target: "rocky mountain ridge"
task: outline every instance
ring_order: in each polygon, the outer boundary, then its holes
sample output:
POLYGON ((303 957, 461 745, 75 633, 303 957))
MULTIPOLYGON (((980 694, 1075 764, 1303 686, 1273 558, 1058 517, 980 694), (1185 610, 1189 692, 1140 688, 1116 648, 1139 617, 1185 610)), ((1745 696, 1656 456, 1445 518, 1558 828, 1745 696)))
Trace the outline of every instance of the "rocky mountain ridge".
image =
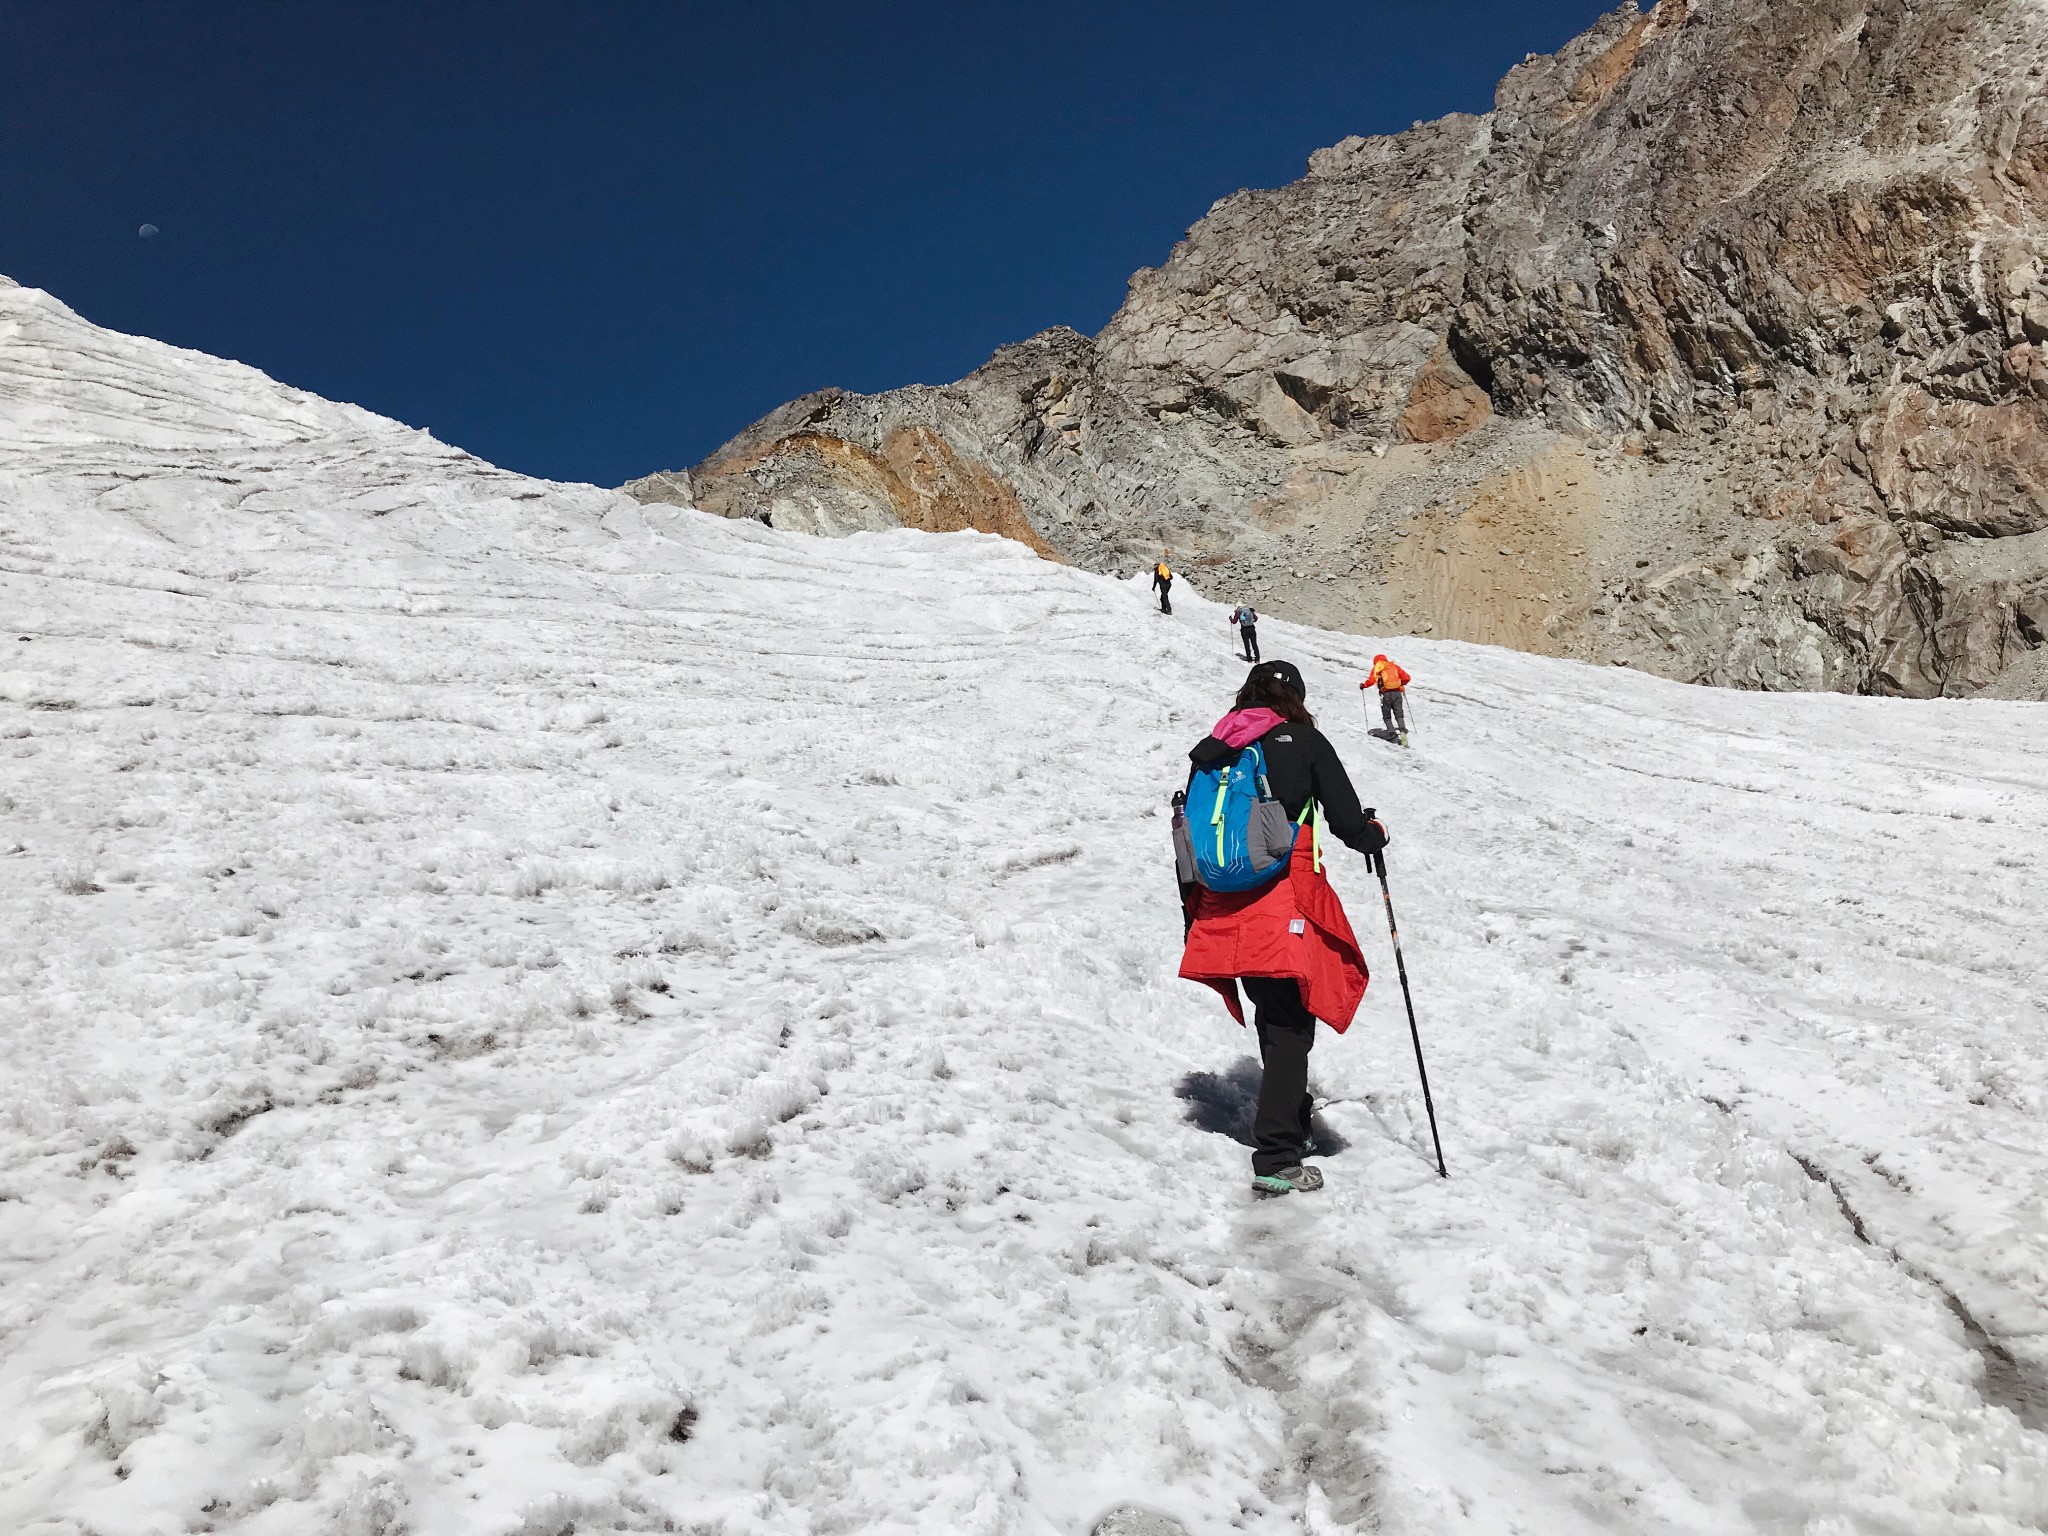
POLYGON ((1058 328, 1010 347, 958 384, 861 396, 826 389, 783 406, 689 471, 650 476, 629 491, 815 534, 891 525, 988 529, 1094 569, 1135 569, 1165 548, 1209 590, 1330 627, 1476 640, 1629 665, 1700 683, 1908 694, 2038 693, 2048 596, 2048 11, 2022 0, 1665 0, 1647 13, 1624 5, 1553 56, 1533 56, 1501 82, 1494 110, 1318 150, 1300 182, 1223 198, 1158 267, 1134 275, 1125 304, 1096 338, 1058 328))

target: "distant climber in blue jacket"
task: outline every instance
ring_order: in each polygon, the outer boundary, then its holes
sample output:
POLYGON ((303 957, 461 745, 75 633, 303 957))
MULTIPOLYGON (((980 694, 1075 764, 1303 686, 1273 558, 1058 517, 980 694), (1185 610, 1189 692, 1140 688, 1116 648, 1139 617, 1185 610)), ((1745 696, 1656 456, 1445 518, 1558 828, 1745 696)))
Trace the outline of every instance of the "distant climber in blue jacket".
POLYGON ((1240 604, 1231 614, 1230 623, 1238 628, 1245 661, 1256 664, 1261 661, 1256 628, 1258 617, 1254 608, 1248 604, 1240 604))

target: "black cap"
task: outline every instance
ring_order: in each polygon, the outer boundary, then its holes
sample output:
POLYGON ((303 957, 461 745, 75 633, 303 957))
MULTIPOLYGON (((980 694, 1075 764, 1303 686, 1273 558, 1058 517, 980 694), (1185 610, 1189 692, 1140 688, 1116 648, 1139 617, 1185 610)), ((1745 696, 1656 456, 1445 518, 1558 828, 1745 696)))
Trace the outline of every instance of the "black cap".
POLYGON ((1269 662, 1262 662, 1252 668, 1247 676, 1247 683, 1260 678, 1270 678, 1289 688, 1305 701, 1306 697, 1305 684, 1297 668, 1287 661, 1277 660, 1269 662))

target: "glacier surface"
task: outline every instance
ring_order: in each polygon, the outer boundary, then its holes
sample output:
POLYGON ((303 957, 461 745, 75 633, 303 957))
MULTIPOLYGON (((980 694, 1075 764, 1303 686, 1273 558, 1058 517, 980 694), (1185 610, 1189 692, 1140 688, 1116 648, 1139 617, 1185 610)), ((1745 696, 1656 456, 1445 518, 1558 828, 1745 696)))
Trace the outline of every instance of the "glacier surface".
POLYGON ((812 540, 498 471, 423 434, 214 359, 95 328, 41 292, 0 284, 0 1530, 29 1533, 1085 1533, 1113 1509, 1154 1511, 1194 1533, 2008 1532, 2048 1530, 2048 939, 2038 881, 2048 830, 2041 705, 1727 694, 1468 645, 1401 642, 1417 684, 1413 752, 1370 742, 1356 687, 1376 642, 1268 622, 1265 651, 1297 661, 1366 801, 1380 806, 1452 1179, 1435 1177, 1376 884, 1340 849, 1334 874, 1376 970, 1358 1025, 1311 1060, 1331 1146, 1326 1193, 1255 1205, 1237 1126, 1253 1045, 1203 990, 1179 982, 1165 799, 1240 675, 1222 608, 1191 592, 1166 619, 1141 591, 977 534, 812 540))

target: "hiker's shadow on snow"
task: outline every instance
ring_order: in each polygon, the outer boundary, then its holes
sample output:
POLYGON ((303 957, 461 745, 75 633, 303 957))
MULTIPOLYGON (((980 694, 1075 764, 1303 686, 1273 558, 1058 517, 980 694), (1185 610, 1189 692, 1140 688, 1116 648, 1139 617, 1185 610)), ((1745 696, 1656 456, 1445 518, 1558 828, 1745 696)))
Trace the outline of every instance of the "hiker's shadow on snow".
MULTIPOLYGON (((1255 1058, 1245 1056, 1223 1073, 1199 1071, 1188 1073, 1177 1086, 1176 1095, 1188 1103, 1186 1121, 1209 1133, 1227 1136, 1248 1147, 1254 1145, 1253 1127, 1262 1073, 1261 1063, 1255 1058)), ((1320 1112, 1311 1117, 1310 1128, 1315 1144, 1313 1155, 1331 1157, 1347 1149, 1350 1144, 1328 1126, 1320 1112)))

